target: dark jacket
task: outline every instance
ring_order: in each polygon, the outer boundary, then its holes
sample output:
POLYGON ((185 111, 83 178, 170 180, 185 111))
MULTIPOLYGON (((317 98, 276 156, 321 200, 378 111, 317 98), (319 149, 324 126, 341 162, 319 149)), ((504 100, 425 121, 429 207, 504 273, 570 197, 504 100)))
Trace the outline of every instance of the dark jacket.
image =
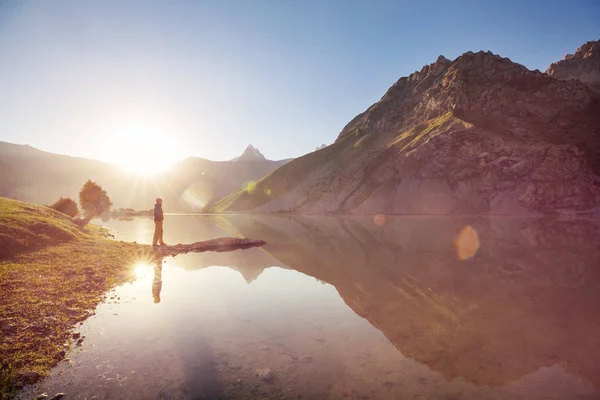
POLYGON ((163 221, 164 219, 162 207, 160 204, 155 204, 154 209, 154 220, 157 221, 163 221))

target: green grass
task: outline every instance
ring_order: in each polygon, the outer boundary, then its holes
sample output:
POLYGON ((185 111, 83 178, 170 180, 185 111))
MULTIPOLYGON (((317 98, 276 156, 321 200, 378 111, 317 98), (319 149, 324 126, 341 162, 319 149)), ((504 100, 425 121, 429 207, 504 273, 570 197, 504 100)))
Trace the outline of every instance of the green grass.
POLYGON ((409 150, 427 141, 438 134, 443 133, 452 128, 470 128, 472 125, 462 120, 455 117, 452 112, 448 112, 438 117, 428 120, 425 122, 416 126, 409 130, 402 133, 397 136, 389 143, 388 148, 394 147, 399 149, 401 153, 409 150))
POLYGON ((0 197, 0 259, 14 256, 24 251, 34 251, 52 245, 75 240, 88 238, 102 233, 101 227, 90 225, 82 229, 73 223, 71 218, 48 207, 30 204, 0 197))
POLYGON ((107 290, 133 278, 133 261, 152 256, 148 246, 120 242, 108 239, 105 229, 92 225, 81 228, 74 224, 71 218, 46 207, 34 205, 0 197, 0 399, 10 399, 22 383, 18 380, 21 372, 34 371, 44 375, 64 356, 64 343, 69 341, 74 324, 87 318, 98 303, 102 301, 107 290))

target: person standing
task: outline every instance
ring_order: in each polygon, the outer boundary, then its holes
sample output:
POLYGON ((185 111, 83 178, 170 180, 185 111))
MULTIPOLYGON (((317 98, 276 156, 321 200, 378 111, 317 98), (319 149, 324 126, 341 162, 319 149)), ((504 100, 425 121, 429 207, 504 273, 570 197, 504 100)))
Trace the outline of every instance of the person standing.
POLYGON ((166 245, 163 240, 163 225, 164 217, 162 207, 162 199, 157 197, 156 202, 154 209, 154 217, 155 227, 153 239, 153 246, 157 246, 158 242, 162 246, 166 245))

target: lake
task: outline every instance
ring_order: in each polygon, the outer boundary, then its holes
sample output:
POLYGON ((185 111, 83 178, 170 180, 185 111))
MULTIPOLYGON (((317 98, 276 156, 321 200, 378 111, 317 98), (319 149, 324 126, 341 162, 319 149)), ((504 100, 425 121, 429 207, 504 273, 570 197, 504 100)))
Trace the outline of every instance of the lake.
MULTIPOLYGON (((141 259, 135 266, 137 280, 112 290, 93 316, 75 328, 85 339, 71 349, 49 378, 19 395, 31 399, 40 393, 66 392, 66 399, 584 399, 600 399, 600 221, 580 219, 485 217, 334 217, 166 215, 165 240, 168 244, 189 243, 224 236, 241 236, 266 240, 265 247, 224 253, 187 254, 153 264, 141 259)), ((109 221, 103 224, 115 231, 118 239, 150 244, 154 222, 143 217, 129 221, 109 221)))

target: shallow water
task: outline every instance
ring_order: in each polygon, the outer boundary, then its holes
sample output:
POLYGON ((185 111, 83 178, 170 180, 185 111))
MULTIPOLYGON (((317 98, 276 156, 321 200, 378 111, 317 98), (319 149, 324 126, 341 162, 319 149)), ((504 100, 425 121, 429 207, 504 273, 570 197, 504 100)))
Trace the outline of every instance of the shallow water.
MULTIPOLYGON (((140 261, 135 282, 116 288, 93 316, 76 329, 85 337, 43 383, 22 393, 22 399, 41 393, 66 392, 66 399, 253 399, 257 398, 322 399, 600 399, 600 221, 508 218, 388 217, 330 218, 174 216, 165 218, 165 241, 172 244, 193 242, 223 236, 244 236, 268 241, 263 248, 221 253, 192 254, 164 259, 162 264, 150 265, 140 261)), ((122 240, 150 243, 153 223, 141 217, 132 221, 111 221, 107 223, 122 240)))

